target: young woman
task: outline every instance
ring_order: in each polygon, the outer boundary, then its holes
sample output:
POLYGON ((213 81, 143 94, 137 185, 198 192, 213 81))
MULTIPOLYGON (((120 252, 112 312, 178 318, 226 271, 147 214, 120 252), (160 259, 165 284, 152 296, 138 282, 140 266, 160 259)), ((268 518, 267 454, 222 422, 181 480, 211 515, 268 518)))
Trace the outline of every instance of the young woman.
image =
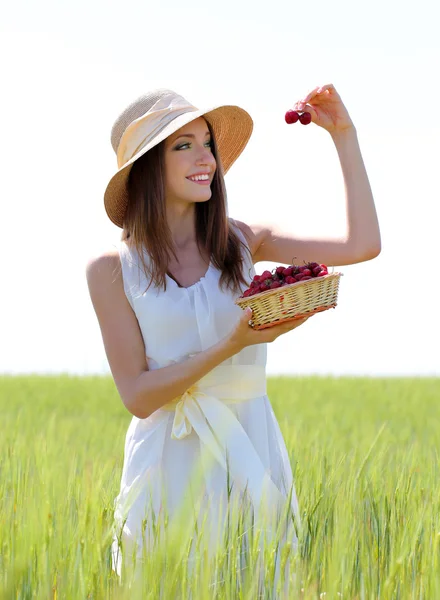
POLYGON ((127 433, 120 492, 115 501, 114 569, 121 576, 123 556, 153 548, 153 524, 163 515, 175 516, 188 499, 202 521, 207 514, 206 526, 212 549, 222 537, 228 503, 234 501, 253 508, 253 523, 271 512, 275 523, 287 505, 289 518, 283 537, 296 550, 300 517, 287 449, 266 391, 265 369, 267 344, 304 323, 306 319, 258 331, 252 328, 251 317, 233 303, 255 276, 254 264, 261 261, 289 264, 293 257, 339 266, 371 259, 380 253, 380 234, 372 195, 360 152, 355 128, 333 84, 316 88, 293 107, 310 112, 314 123, 329 131, 338 151, 346 185, 348 236, 342 240, 300 240, 269 226, 248 224, 229 218, 224 176, 246 146, 254 126, 247 112, 236 106, 221 106, 200 110, 172 90, 156 90, 137 99, 124 110, 114 123, 111 137, 119 168, 107 186, 104 201, 108 218, 123 230, 119 247, 89 260, 86 273, 91 299, 97 315, 110 368, 121 399, 133 417, 127 433))

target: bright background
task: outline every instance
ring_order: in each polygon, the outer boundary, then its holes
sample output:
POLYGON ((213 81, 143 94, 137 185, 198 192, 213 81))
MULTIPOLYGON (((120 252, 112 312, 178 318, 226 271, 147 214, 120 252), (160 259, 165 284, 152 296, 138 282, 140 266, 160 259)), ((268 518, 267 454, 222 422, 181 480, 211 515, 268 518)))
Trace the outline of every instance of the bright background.
MULTIPOLYGON (((87 259, 119 241, 120 231, 106 216, 103 205, 104 188, 117 167, 109 131, 118 113, 135 97, 158 86, 174 89, 196 105, 237 104, 247 109, 256 123, 253 135, 244 153, 226 176, 230 216, 248 222, 276 221, 300 236, 335 237, 345 232, 345 189, 336 150, 328 133, 316 126, 285 125, 284 112, 316 85, 334 83, 354 121, 374 196, 382 233, 382 254, 372 261, 343 268, 338 307, 314 318, 304 326, 269 345, 268 374, 440 375, 438 299, 440 126, 439 121, 440 9, 437 1, 359 2, 319 0, 310 5, 278 0, 269 4, 252 1, 208 3, 197 0, 161 2, 78 0, 74 3, 43 1, 7 3, 0 19, 1 97, 0 193, 2 200, 2 309, 0 313, 0 371, 4 373, 109 373, 109 369, 96 316, 89 297, 85 275, 87 259)), ((272 263, 258 263, 257 272, 276 266, 272 263)))

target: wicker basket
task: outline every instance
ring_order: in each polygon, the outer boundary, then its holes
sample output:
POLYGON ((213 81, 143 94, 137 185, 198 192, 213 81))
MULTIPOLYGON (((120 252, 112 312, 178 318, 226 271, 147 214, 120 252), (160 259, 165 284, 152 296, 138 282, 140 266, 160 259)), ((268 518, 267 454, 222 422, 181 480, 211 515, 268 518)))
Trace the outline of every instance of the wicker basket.
POLYGON ((334 272, 324 276, 294 283, 236 300, 235 304, 244 310, 248 307, 253 309, 251 325, 255 329, 262 329, 277 325, 281 322, 285 322, 303 318, 307 316, 336 307, 340 279, 342 273, 334 272))

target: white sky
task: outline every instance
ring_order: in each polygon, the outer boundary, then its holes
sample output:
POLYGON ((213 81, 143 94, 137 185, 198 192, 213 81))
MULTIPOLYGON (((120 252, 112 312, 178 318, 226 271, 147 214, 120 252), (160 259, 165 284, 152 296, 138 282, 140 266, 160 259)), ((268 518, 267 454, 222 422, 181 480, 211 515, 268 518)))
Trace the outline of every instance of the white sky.
MULTIPOLYGON (((172 88, 196 105, 238 104, 249 111, 255 122, 254 134, 241 157, 226 176, 230 215, 246 222, 276 221, 301 236, 334 237, 345 231, 345 197, 342 175, 335 147, 328 133, 316 126, 285 125, 283 113, 316 84, 334 83, 356 126, 381 225, 382 254, 368 263, 343 267, 338 307, 315 317, 304 326, 269 345, 267 373, 405 375, 440 375, 439 254, 440 82, 439 2, 356 2, 319 0, 310 5, 278 0, 266 4, 253 1, 205 3, 198 0, 160 2, 79 0, 73 3, 43 1, 6 3, 0 20, 2 169, 0 188, 3 218, 0 371, 4 373, 109 373, 98 323, 88 293, 84 269, 88 258, 119 240, 120 230, 111 223, 103 208, 103 192, 117 166, 110 142, 110 129, 118 113, 135 97, 158 86, 172 88)), ((272 263, 258 263, 257 272, 276 266, 272 263)))

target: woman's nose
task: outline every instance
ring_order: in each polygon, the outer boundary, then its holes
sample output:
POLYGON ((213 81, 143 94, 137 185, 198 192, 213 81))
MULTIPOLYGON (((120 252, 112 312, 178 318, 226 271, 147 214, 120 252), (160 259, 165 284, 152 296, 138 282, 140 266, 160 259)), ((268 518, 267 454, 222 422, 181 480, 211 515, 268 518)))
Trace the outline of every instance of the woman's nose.
POLYGON ((204 148, 199 155, 197 163, 200 164, 215 164, 215 159, 212 153, 209 149, 205 148, 204 148))

